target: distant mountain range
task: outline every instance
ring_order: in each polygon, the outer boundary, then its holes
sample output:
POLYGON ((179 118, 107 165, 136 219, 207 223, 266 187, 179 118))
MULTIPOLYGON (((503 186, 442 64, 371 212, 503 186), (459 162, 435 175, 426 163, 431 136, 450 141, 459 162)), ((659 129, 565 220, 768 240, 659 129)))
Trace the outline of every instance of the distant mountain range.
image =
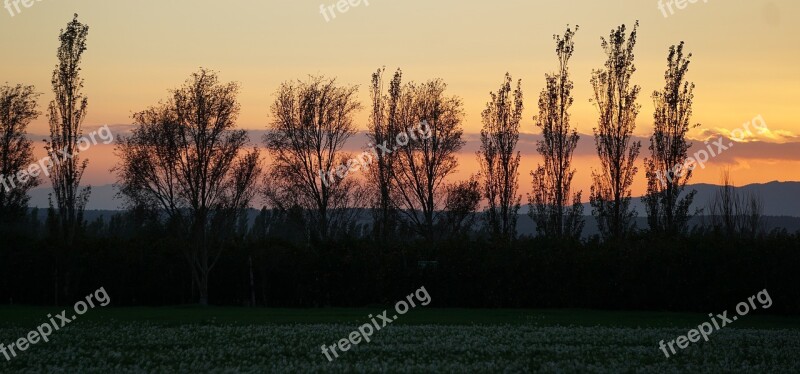
MULTIPOLYGON (((749 184, 735 189, 742 193, 754 193, 760 197, 764 205, 764 215, 778 217, 782 216, 795 217, 800 217, 800 182, 779 182, 778 181, 760 184, 749 184)), ((122 202, 115 197, 117 191, 113 185, 92 186, 92 193, 86 210, 98 210, 113 211, 121 209, 122 202)), ((687 191, 693 189, 697 191, 691 211, 696 208, 705 209, 720 186, 709 184, 696 184, 688 187, 687 191)), ((48 196, 53 190, 47 186, 31 190, 31 199, 30 203, 32 207, 47 208, 48 204, 48 196)), ((645 214, 645 210, 640 197, 635 197, 631 204, 642 218, 645 214)), ((584 206, 584 214, 591 215, 591 207, 587 202, 584 206)), ((527 213, 527 207, 523 206, 521 213, 527 213)))
MULTIPOLYGON (((764 209, 763 214, 767 216, 783 216, 800 217, 800 182, 784 182, 775 181, 767 183, 747 185, 735 188, 738 192, 747 193, 753 193, 761 197, 764 209)), ((111 185, 93 186, 87 210, 103 210, 112 211, 121 209, 122 202, 115 198, 116 191, 112 184, 111 185)), ((691 212, 696 208, 705 209, 720 186, 708 184, 695 184, 687 187, 687 191, 693 189, 697 192, 691 212)), ((48 196, 53 190, 48 187, 31 190, 31 207, 48 208, 48 196)), ((645 215, 645 210, 640 198, 636 196, 631 204, 641 217, 645 215)), ((586 202, 584 213, 589 216, 592 208, 586 202)), ((523 207, 522 214, 528 211, 523 207)))
MULTIPOLYGON (((800 194, 800 182, 774 182, 746 185, 735 189, 740 193, 755 193, 762 199, 765 229, 769 231, 776 228, 784 228, 791 232, 800 231, 800 202, 798 198, 800 194)), ((92 194, 85 213, 85 219, 90 222, 99 219, 106 221, 112 216, 120 211, 121 201, 115 198, 116 190, 112 185, 92 187, 92 194)), ((703 209, 707 212, 708 203, 713 197, 720 186, 706 184, 696 184, 688 187, 697 191, 693 206, 690 211, 694 212, 695 208, 703 209)), ((518 234, 523 235, 535 235, 535 226, 527 214, 527 207, 523 205, 518 222, 518 234)), ((31 206, 46 208, 48 204, 48 194, 53 191, 49 188, 38 188, 31 191, 31 206)), ((591 215, 591 207, 587 202, 584 206, 584 214, 587 216, 583 236, 587 237, 598 233, 596 221, 591 215)), ((637 228, 647 228, 646 212, 640 198, 636 197, 632 200, 632 205, 639 215, 636 221, 637 228)), ((362 212, 360 223, 369 224, 370 216, 367 212, 362 212)), ((258 213, 258 209, 251 209, 248 214, 251 224, 258 213)), ((690 221, 689 226, 694 226, 702 222, 703 217, 695 217, 690 221)), ((46 211, 42 209, 39 213, 40 219, 45 219, 46 211)))
MULTIPOLYGON (((784 182, 775 181, 762 184, 751 184, 734 188, 738 193, 746 195, 752 193, 760 197, 763 204, 763 214, 767 216, 785 216, 800 217, 800 186, 800 182, 784 182)), ((707 207, 721 186, 709 184, 696 184, 687 186, 686 191, 697 190, 690 212, 694 212, 696 208, 703 209, 707 215, 707 207)), ((640 197, 632 199, 632 205, 641 217, 646 215, 645 207, 640 197)), ((584 205, 584 212, 588 215, 592 211, 588 203, 584 205)))

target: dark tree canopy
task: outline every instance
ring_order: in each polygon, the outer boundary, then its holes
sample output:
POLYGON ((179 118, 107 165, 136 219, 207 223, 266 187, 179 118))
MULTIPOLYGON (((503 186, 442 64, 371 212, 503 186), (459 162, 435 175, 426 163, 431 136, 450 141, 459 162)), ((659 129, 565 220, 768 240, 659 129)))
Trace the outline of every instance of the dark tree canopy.
POLYGON ((27 126, 41 114, 37 109, 37 99, 39 95, 32 86, 18 85, 14 86, 2 85, 0 90, 0 225, 4 226, 12 223, 26 214, 27 206, 29 200, 28 191, 39 184, 40 169, 34 174, 27 174, 28 166, 34 163, 32 148, 32 143, 27 137, 27 126))
POLYGON ((668 64, 664 77, 665 85, 662 91, 655 91, 652 96, 654 103, 654 132, 650 139, 650 157, 645 159, 647 182, 647 192, 643 199, 647 213, 650 230, 656 233, 668 235, 677 235, 685 233, 688 228, 688 222, 691 217, 689 210, 696 192, 691 191, 684 195, 684 190, 692 175, 693 166, 686 165, 690 143, 685 137, 691 126, 692 106, 694 84, 685 80, 692 54, 684 55, 683 51, 684 43, 669 47, 668 64))
POLYGON ((611 32, 608 39, 602 38, 601 44, 607 57, 604 67, 593 71, 591 81, 594 91, 594 102, 599 111, 598 126, 594 129, 595 141, 601 165, 600 169, 592 172, 593 182, 591 189, 590 201, 601 232, 607 238, 621 238, 631 233, 634 228, 636 212, 630 208, 631 186, 638 169, 635 164, 641 146, 640 142, 632 140, 640 105, 635 103, 641 88, 630 81, 635 70, 633 50, 635 46, 638 26, 638 20, 629 35, 624 24, 611 32))
POLYGON ((518 213, 520 206, 520 198, 518 194, 518 171, 521 157, 516 148, 519 137, 519 128, 524 106, 521 81, 517 81, 516 88, 512 91, 512 77, 507 72, 504 82, 498 92, 490 92, 490 100, 482 113, 481 147, 477 154, 483 181, 482 186, 482 197, 489 203, 484 215, 487 229, 494 238, 504 240, 513 240, 516 236, 516 226, 518 213))
POLYGON ((349 162, 352 158, 342 150, 348 139, 355 134, 356 128, 353 122, 353 115, 362 107, 356 97, 358 87, 338 85, 335 80, 320 76, 311 77, 306 81, 284 82, 277 91, 272 106, 272 121, 264 141, 272 159, 271 168, 265 180, 266 196, 273 206, 285 211, 295 206, 300 207, 306 211, 313 227, 313 235, 320 238, 326 238, 338 229, 346 227, 352 219, 352 212, 347 209, 362 203, 361 190, 354 178, 343 178, 355 165, 349 162))
POLYGON ((77 13, 66 29, 62 29, 59 36, 60 44, 57 52, 58 62, 52 76, 52 86, 55 98, 48 107, 48 113, 50 129, 50 137, 46 144, 47 153, 59 158, 54 162, 49 175, 53 186, 61 235, 70 244, 82 222, 83 212, 91 190, 87 187, 81 188, 81 180, 89 160, 81 160, 79 156, 80 150, 78 142, 82 135, 82 124, 86 116, 88 101, 82 94, 83 80, 80 76, 82 56, 86 48, 86 43, 89 27, 79 22, 77 13))
POLYGON ((136 127, 128 137, 120 137, 117 152, 121 162, 115 168, 121 193, 131 208, 141 208, 153 211, 159 215, 187 241, 184 254, 192 269, 193 280, 198 287, 201 305, 208 302, 208 278, 220 255, 224 242, 232 235, 237 220, 249 206, 256 192, 261 169, 258 149, 246 150, 249 139, 246 131, 235 128, 239 110, 237 98, 239 87, 237 83, 221 83, 214 72, 203 69, 191 76, 182 87, 173 91, 172 98, 166 102, 134 114, 136 127))
POLYGON ((456 156, 464 144, 462 139, 463 104, 458 97, 445 95, 446 85, 443 81, 436 79, 422 84, 408 83, 403 87, 399 106, 399 122, 410 138, 416 132, 416 139, 403 146, 397 147, 397 155, 394 178, 397 188, 397 200, 402 213, 416 229, 419 235, 428 238, 434 237, 434 227, 441 217, 446 198, 446 178, 455 173, 458 164, 456 156))
MULTIPOLYGON (((374 232, 381 240, 386 240, 397 230, 398 220, 397 202, 393 200, 396 189, 392 179, 397 156, 395 152, 385 152, 381 151, 374 152, 373 164, 368 170, 369 192, 373 208, 374 232)), ((383 73, 386 69, 382 68, 372 74, 372 83, 370 92, 372 100, 372 110, 367 133, 372 145, 393 144, 402 130, 399 120, 398 106, 401 92, 402 72, 399 68, 393 75, 386 93, 384 93, 383 73)))
POLYGON ((573 83, 570 79, 568 64, 574 50, 573 38, 577 28, 573 30, 568 27, 563 36, 555 35, 556 53, 559 63, 557 72, 545 75, 546 86, 541 92, 539 98, 539 115, 534 118, 536 125, 542 132, 542 139, 537 144, 537 150, 545 162, 531 173, 533 181, 533 188, 529 198, 530 214, 536 225, 538 233, 547 237, 558 238, 566 237, 579 238, 584 225, 581 192, 571 195, 572 183, 575 171, 572 167, 572 160, 579 138, 576 128, 571 128, 569 111, 574 100, 572 96, 573 83))

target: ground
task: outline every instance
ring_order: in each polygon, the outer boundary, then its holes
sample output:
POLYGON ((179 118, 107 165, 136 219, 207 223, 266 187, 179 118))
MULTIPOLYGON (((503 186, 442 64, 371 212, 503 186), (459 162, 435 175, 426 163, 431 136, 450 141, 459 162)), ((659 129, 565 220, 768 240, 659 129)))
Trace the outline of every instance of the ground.
MULTIPOLYGON (((49 336, 49 342, 39 341, 8 361, 0 354, 0 372, 161 372, 165 373, 224 372, 631 372, 800 372, 800 318, 758 315, 748 315, 710 335, 708 342, 693 343, 668 359, 659 348, 659 340, 669 341, 710 319, 704 314, 571 310, 483 310, 416 308, 374 333, 369 343, 363 341, 330 362, 320 349, 323 344, 329 346, 348 336, 386 308, 346 309, 291 309, 170 307, 166 308, 118 308, 92 309, 49 336)), ((62 308, 1 307, 0 312, 0 342, 7 346, 60 312, 62 308)))

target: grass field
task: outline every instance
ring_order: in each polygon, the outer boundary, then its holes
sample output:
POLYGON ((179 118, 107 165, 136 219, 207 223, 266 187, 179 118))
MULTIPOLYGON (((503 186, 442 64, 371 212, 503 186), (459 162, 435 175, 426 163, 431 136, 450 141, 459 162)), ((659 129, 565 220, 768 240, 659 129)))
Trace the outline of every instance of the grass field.
MULTIPOLYGON (((370 343, 362 342, 330 363, 321 352, 321 344, 332 345, 368 321, 368 314, 377 314, 385 308, 351 309, 288 309, 171 307, 167 308, 119 308, 93 309, 51 336, 49 342, 39 342, 9 361, 0 355, 0 372, 180 372, 547 372, 754 372, 800 372, 800 318, 748 315, 710 336, 710 341, 695 343, 668 359, 658 347, 660 339, 668 341, 709 320, 704 314, 570 310, 515 310, 413 309, 373 335, 370 343)), ((8 345, 46 321, 47 313, 56 314, 61 308, 0 307, 0 342, 8 345)))

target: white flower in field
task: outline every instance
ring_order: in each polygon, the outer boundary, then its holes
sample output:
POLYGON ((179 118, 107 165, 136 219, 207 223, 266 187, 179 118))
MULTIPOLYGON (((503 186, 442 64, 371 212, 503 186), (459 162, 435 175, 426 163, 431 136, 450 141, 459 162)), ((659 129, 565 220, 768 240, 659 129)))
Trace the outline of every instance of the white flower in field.
MULTIPOLYGON (((648 364, 646 371, 766 371, 800 372, 796 353, 800 348, 800 333, 792 330, 753 330, 729 329, 715 333, 711 341, 684 349, 675 360, 664 360, 655 343, 667 336, 682 334, 681 329, 658 329, 591 327, 541 327, 533 325, 498 326, 421 326, 395 325, 375 332, 370 343, 362 342, 329 363, 319 349, 322 344, 331 345, 354 330, 353 326, 340 324, 239 326, 235 325, 191 325, 169 326, 145 323, 124 324, 117 322, 81 326, 62 331, 56 339, 16 357, 12 367, 19 372, 394 372, 478 372, 573 371, 610 372, 629 371, 642 361, 648 364)), ((1 336, 21 336, 25 329, 0 329, 1 336)))

